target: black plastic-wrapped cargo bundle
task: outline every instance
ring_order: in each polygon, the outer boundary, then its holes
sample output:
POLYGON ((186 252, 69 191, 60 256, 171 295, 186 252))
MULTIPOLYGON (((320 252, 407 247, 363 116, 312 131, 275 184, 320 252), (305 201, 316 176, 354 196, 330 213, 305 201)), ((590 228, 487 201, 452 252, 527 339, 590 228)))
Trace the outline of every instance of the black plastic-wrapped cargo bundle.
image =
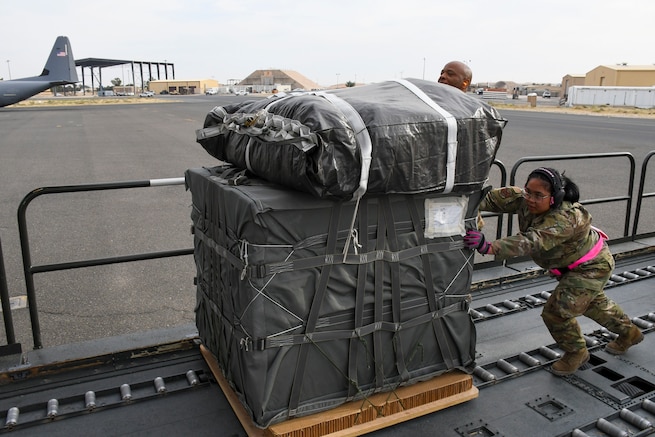
POLYGON ((462 235, 474 222, 482 191, 446 195, 433 192, 410 195, 365 195, 357 200, 341 201, 322 199, 259 179, 228 166, 190 170, 186 171, 186 184, 192 195, 197 291, 196 323, 202 341, 216 357, 222 371, 257 426, 265 427, 292 417, 316 413, 368 395, 428 379, 456 368, 470 373, 475 365, 475 328, 468 311, 468 294, 472 272, 471 251, 463 248, 462 235))
POLYGON ((407 79, 329 91, 293 93, 266 99, 251 100, 232 105, 214 108, 207 116, 203 128, 197 131, 197 140, 213 157, 250 171, 266 180, 309 193, 316 197, 346 199, 359 196, 365 192, 374 193, 470 192, 483 186, 499 146, 506 121, 488 104, 453 87, 430 81, 407 79))

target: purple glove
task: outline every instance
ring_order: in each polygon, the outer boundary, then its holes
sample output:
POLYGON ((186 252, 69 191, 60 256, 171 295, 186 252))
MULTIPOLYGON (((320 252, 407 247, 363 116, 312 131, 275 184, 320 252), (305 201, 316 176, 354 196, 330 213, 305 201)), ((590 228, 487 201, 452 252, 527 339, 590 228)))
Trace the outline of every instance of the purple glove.
POLYGON ((467 248, 472 249, 476 249, 480 253, 484 255, 489 253, 491 246, 491 244, 487 242, 483 233, 479 231, 471 229, 472 230, 467 230, 466 234, 463 239, 464 244, 467 248))

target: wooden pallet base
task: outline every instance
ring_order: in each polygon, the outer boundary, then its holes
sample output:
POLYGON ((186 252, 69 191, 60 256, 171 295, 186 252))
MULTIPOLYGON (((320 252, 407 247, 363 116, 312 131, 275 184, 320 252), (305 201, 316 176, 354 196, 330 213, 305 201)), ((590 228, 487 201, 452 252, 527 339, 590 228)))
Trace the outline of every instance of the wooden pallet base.
POLYGON ((427 381, 396 389, 392 392, 378 393, 363 400, 349 402, 327 411, 288 420, 263 429, 257 428, 223 375, 213 354, 201 344, 201 352, 238 418, 249 437, 317 437, 321 436, 340 437, 358 436, 462 403, 478 397, 478 389, 473 385, 471 376, 459 371, 449 372, 427 381))

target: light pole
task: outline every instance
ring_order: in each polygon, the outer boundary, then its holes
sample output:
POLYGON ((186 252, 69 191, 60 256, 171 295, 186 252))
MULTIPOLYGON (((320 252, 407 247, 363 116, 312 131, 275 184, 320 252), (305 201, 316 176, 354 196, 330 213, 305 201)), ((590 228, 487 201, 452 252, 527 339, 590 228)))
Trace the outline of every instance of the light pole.
POLYGON ((8 73, 9 75, 9 80, 11 80, 11 75, 10 64, 10 60, 5 61, 7 62, 8 73))
POLYGON ((423 61, 423 75, 422 77, 424 81, 425 78, 425 69, 426 63, 426 59, 424 56, 423 61))

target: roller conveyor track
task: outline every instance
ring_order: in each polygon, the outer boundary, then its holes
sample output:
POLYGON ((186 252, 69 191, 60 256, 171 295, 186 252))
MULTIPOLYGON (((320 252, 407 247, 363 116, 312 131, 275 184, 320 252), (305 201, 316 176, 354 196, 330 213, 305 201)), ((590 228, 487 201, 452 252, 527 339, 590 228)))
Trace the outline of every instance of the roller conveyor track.
MULTIPOLYGON (((434 435, 443 436, 514 436, 585 437, 655 435, 655 339, 654 258, 643 256, 621 261, 607 289, 607 295, 621 305, 645 334, 645 340, 622 356, 609 355, 603 348, 614 336, 583 316, 579 319, 591 354, 591 360, 573 375, 559 378, 549 371, 550 365, 563 353, 552 341, 540 318, 540 309, 556 284, 552 278, 532 272, 523 278, 474 289, 471 307, 484 316, 475 318, 477 333, 476 364, 473 381, 479 391, 478 398, 434 413, 370 433, 374 436, 434 435)), ((207 435, 246 436, 244 431, 199 352, 196 340, 185 340, 180 348, 163 347, 108 354, 88 359, 42 366, 36 370, 17 366, 2 375, 0 390, 0 434, 66 436, 83 434, 102 435, 207 435), (94 392, 96 407, 90 407, 85 397, 88 392, 94 392), (132 398, 125 398, 121 386, 128 384, 132 398), (9 410, 19 407, 19 414, 15 419, 9 410)))
POLYGON ((198 341, 190 339, 175 343, 108 354, 85 359, 31 366, 17 366, 4 371, 0 392, 0 435, 45 436, 97 435, 108 436, 140 435, 220 435, 223 429, 230 436, 246 436, 198 349, 198 341))
MULTIPOLYGON (((476 306, 474 302, 470 311, 474 322, 479 323, 497 317, 510 315, 516 312, 543 306, 551 294, 552 289, 555 285, 553 281, 544 276, 544 282, 548 283, 553 282, 552 288, 541 290, 541 291, 516 298, 508 298, 501 301, 486 303, 482 306, 476 306)), ((631 270, 624 270, 618 273, 613 273, 605 288, 606 290, 619 286, 627 285, 636 281, 651 279, 655 274, 655 265, 647 265, 643 267, 638 267, 631 270)), ((649 323, 652 325, 655 320, 655 313, 651 313, 646 317, 642 318, 643 322, 637 320, 636 323, 642 323, 640 327, 646 329, 650 328, 649 323)))
POLYGON ((618 260, 615 272, 606 288, 606 294, 621 305, 645 335, 644 341, 619 357, 605 352, 604 347, 616 336, 584 316, 579 319, 591 356, 590 361, 569 377, 558 377, 550 372, 550 367, 563 353, 552 340, 540 317, 542 308, 557 282, 529 266, 509 280, 487 281, 484 287, 473 288, 471 309, 478 335, 476 346, 476 368, 473 374, 474 383, 480 391, 477 399, 412 421, 392 429, 384 429, 371 434, 377 436, 388 436, 408 434, 450 436, 535 436, 566 437, 640 436, 655 435, 655 413, 652 409, 655 398, 655 314, 655 260, 651 254, 618 260))

